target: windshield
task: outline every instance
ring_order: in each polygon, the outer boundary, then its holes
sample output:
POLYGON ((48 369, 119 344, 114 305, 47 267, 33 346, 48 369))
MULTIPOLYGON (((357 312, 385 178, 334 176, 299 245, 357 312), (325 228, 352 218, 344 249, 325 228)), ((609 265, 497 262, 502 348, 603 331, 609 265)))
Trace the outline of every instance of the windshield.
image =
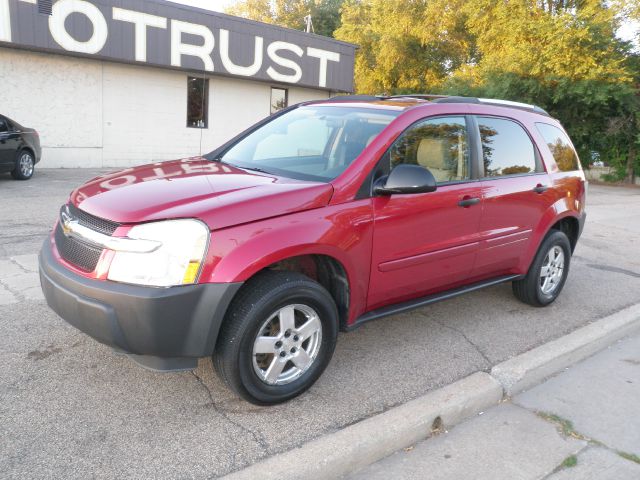
POLYGON ((242 168, 251 169, 282 176, 305 180, 329 181, 339 176, 363 150, 400 112, 394 111, 382 111, 364 108, 329 106, 304 106, 285 113, 246 136, 220 157, 217 160, 242 168))

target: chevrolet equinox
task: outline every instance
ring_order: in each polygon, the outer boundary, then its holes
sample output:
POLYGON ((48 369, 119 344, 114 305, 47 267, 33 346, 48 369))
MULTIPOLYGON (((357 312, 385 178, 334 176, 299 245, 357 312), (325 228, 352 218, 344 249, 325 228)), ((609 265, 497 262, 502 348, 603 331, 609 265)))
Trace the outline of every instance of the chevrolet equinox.
POLYGON ((364 323, 502 282, 511 282, 517 299, 540 308, 556 300, 567 278, 571 256, 584 225, 586 182, 574 147, 561 124, 537 106, 499 100, 421 95, 393 97, 356 95, 298 104, 268 117, 205 156, 132 168, 93 179, 72 192, 40 254, 41 284, 49 306, 72 325, 150 369, 165 370, 193 369, 200 357, 212 356, 217 373, 236 393, 252 403, 267 405, 289 400, 311 387, 329 363, 339 330, 349 331, 364 323))

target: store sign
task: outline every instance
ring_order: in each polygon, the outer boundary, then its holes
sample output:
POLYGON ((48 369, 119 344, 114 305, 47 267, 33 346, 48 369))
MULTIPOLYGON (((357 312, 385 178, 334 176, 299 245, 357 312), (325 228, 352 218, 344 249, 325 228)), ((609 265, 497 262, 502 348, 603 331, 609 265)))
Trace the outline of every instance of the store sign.
POLYGON ((341 91, 352 91, 355 46, 328 38, 175 4, 162 0, 54 0, 51 15, 39 12, 37 0, 0 0, 0 41, 24 48, 68 53, 130 63, 140 63, 254 79, 341 91))

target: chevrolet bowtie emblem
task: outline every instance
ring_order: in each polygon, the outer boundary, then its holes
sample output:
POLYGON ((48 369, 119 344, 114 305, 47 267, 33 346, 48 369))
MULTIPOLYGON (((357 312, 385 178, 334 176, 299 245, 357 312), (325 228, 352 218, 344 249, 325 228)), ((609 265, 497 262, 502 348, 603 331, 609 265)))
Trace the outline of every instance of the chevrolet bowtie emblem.
POLYGON ((65 236, 69 236, 71 232, 71 226, 72 218, 69 212, 67 207, 66 207, 61 211, 60 216, 60 222, 62 229, 62 230, 65 235, 65 236))

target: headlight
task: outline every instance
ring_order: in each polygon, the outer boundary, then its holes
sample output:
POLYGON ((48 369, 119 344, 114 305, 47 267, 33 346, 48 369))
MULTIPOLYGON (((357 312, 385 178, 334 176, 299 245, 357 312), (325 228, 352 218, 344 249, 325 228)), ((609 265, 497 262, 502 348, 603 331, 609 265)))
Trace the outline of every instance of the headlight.
POLYGON ((127 235, 130 239, 150 240, 162 243, 158 248, 148 253, 137 253, 121 251, 116 251, 109 270, 108 279, 115 281, 127 283, 161 287, 190 284, 195 283, 203 261, 208 242, 209 230, 206 225, 197 220, 187 219, 161 221, 134 226, 127 235))

